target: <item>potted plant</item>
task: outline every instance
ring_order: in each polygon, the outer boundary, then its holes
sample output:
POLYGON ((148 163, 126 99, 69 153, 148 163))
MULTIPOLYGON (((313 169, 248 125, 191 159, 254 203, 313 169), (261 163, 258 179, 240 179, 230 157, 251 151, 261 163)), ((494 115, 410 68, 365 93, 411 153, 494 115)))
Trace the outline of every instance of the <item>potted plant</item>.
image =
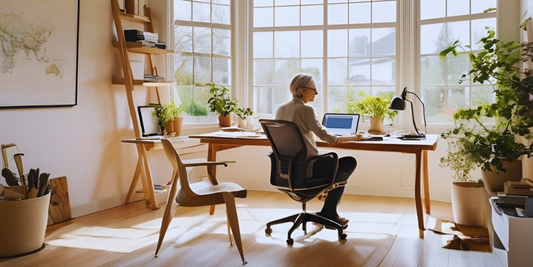
POLYGON ((247 125, 250 126, 254 126, 254 116, 253 118, 254 113, 250 108, 246 108, 244 111, 244 114, 247 120, 247 125))
POLYGON ((246 127, 248 125, 247 123, 247 119, 245 113, 245 109, 243 108, 237 108, 235 111, 235 113, 238 117, 238 126, 242 128, 246 127))
POLYGON ((347 104, 349 113, 358 113, 362 115, 364 123, 365 116, 370 116, 370 127, 369 132, 379 134, 383 133, 383 124, 384 118, 389 118, 392 122, 398 111, 390 110, 389 107, 390 102, 394 96, 394 92, 380 92, 375 96, 367 95, 369 94, 365 91, 360 90, 357 94, 357 99, 349 100, 347 104))
POLYGON ((208 104, 211 112, 215 112, 219 117, 219 126, 224 127, 229 127, 231 124, 231 118, 230 114, 235 111, 238 103, 236 99, 231 101, 229 94, 229 89, 223 86, 212 83, 206 83, 205 85, 210 87, 209 93, 213 96, 208 100, 208 104))
MULTIPOLYGON (((533 78, 530 73, 521 73, 518 64, 521 60, 522 51, 519 43, 513 42, 504 43, 496 38, 494 30, 488 30, 487 35, 478 42, 484 49, 476 54, 470 53, 469 58, 472 63, 472 69, 461 77, 460 82, 464 81, 468 75, 472 75, 472 81, 483 84, 490 83, 495 91, 496 103, 458 110, 454 115, 456 127, 442 134, 442 138, 448 140, 448 156, 441 158, 441 167, 449 167, 455 172, 454 178, 458 180, 470 180, 470 172, 481 166, 483 182, 488 193, 492 195, 498 191, 503 191, 503 185, 506 180, 518 180, 522 178, 520 157, 524 155, 530 157, 532 153, 532 146, 526 146, 516 138, 524 137, 528 140, 531 136, 530 129, 533 125, 533 104, 532 100, 533 86, 533 78), (495 125, 488 125, 483 122, 484 117, 495 118, 495 125)), ((457 41, 440 53, 440 57, 444 58, 451 53, 457 57, 457 48, 461 46, 457 41)))
POLYGON ((155 107, 154 111, 152 111, 152 116, 153 116, 157 117, 158 121, 158 125, 160 126, 160 131, 165 135, 167 135, 167 123, 173 118, 165 105, 161 105, 157 104, 155 107))
POLYGON ((182 115, 184 111, 182 104, 178 105, 175 104, 174 100, 173 100, 169 103, 164 105, 170 118, 167 122, 167 126, 166 129, 169 134, 175 133, 175 137, 180 135, 184 117, 182 115))

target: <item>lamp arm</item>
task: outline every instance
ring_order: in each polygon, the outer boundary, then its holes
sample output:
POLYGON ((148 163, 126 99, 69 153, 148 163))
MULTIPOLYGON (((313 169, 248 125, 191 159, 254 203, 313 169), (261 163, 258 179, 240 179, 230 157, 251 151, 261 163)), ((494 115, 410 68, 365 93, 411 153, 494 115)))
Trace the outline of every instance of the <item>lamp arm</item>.
POLYGON ((412 92, 408 91, 407 92, 414 95, 421 103, 423 107, 423 116, 424 120, 425 132, 427 135, 427 125, 425 113, 425 105, 422 100, 418 97, 418 95, 412 92))
POLYGON ((414 111, 414 109, 412 101, 411 101, 407 99, 405 100, 408 101, 410 103, 411 107, 411 111, 413 123, 415 130, 418 136, 422 136, 421 135, 418 130, 415 122, 414 111))

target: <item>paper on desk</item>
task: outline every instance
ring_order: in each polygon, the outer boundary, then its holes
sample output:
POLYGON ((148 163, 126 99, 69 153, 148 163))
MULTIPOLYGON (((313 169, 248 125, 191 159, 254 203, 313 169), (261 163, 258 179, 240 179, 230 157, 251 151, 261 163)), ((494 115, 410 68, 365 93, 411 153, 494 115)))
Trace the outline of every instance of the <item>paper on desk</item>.
POLYGON ((264 135, 260 135, 255 133, 256 132, 217 132, 209 135, 211 136, 216 137, 220 137, 239 138, 258 138, 265 137, 264 135))

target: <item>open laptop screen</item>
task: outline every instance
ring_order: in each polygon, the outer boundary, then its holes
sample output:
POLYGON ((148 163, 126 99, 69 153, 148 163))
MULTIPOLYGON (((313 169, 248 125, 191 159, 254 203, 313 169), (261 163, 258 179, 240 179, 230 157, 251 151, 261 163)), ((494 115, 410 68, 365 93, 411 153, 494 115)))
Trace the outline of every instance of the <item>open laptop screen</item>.
POLYGON ((141 125, 142 132, 142 136, 149 136, 161 134, 159 132, 159 127, 158 122, 156 117, 152 115, 152 111, 154 111, 155 107, 156 106, 139 106, 138 109, 139 118, 141 125))
POLYGON ((339 135, 353 135, 357 132, 360 114, 352 114, 330 113, 325 113, 322 124, 326 127, 327 130, 334 134, 339 135))

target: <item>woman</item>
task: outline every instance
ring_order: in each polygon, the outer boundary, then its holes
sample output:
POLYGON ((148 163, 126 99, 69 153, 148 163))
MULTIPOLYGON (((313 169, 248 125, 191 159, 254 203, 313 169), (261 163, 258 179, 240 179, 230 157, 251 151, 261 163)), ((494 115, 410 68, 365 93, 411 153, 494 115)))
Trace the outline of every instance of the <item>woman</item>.
MULTIPOLYGON (((307 148, 307 158, 318 155, 318 149, 315 141, 314 134, 324 141, 331 144, 357 140, 355 136, 346 136, 338 137, 328 132, 317 119, 312 107, 306 104, 309 102, 313 102, 318 92, 316 88, 313 76, 305 73, 301 73, 294 76, 290 84, 290 90, 293 96, 293 99, 279 108, 276 115, 276 120, 285 120, 293 122, 298 126, 304 138, 307 148)), ((329 192, 321 211, 317 214, 337 222, 345 228, 347 227, 348 220, 339 216, 337 212, 337 206, 343 194, 345 186, 338 187, 329 192)), ((339 159, 339 163, 335 183, 346 181, 353 172, 357 164, 355 158, 351 157, 344 157, 339 159)), ((332 158, 321 158, 313 163, 312 172, 312 177, 317 177, 326 176, 332 172, 334 163, 332 158)))

